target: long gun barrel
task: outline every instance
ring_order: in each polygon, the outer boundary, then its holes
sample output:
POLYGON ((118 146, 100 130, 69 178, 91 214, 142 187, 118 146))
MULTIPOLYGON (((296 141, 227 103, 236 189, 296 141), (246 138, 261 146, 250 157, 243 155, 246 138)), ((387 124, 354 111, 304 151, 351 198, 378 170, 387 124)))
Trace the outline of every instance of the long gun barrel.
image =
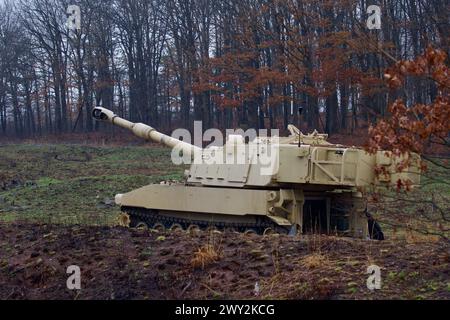
POLYGON ((147 140, 151 140, 156 142, 161 143, 172 148, 176 148, 183 151, 183 154, 192 157, 196 152, 200 152, 201 148, 180 140, 176 139, 172 137, 159 132, 151 126, 141 123, 135 123, 122 118, 118 116, 112 111, 108 109, 100 107, 95 107, 92 114, 95 119, 99 121, 108 122, 112 123, 114 125, 127 129, 131 131, 137 136, 147 140))

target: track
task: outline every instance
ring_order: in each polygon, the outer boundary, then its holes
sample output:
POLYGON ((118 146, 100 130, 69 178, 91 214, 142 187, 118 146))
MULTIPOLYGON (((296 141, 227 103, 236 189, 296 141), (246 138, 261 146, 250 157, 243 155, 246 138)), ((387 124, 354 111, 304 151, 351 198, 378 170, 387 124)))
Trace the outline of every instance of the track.
POLYGON ((154 210, 132 207, 122 207, 122 211, 129 215, 131 221, 130 226, 133 227, 137 226, 140 222, 144 222, 149 227, 153 228, 162 226, 167 229, 178 227, 186 230, 195 227, 205 231, 210 228, 214 228, 218 230, 226 230, 224 229, 234 230, 238 232, 246 232, 250 231, 259 234, 264 234, 271 231, 283 234, 287 234, 289 232, 289 228, 282 227, 276 224, 269 219, 264 217, 256 217, 256 223, 242 223, 232 222, 234 223, 219 221, 193 220, 158 214, 158 211, 154 210))
MULTIPOLYGON (((181 228, 187 230, 194 227, 203 230, 214 228, 218 230, 233 230, 239 232, 254 232, 258 234, 265 234, 269 232, 274 232, 282 234, 289 234, 290 228, 283 227, 276 224, 272 221, 265 217, 255 217, 256 221, 254 224, 250 223, 226 222, 210 220, 197 220, 185 219, 168 215, 160 215, 157 210, 132 207, 122 207, 122 211, 126 213, 130 216, 130 227, 135 227, 140 223, 145 223, 147 227, 154 228, 159 227, 163 227, 166 229, 171 229, 175 227, 181 228)), ((368 220, 369 224, 369 235, 371 239, 380 240, 384 240, 384 236, 378 224, 373 218, 368 220), (373 229, 376 224, 377 230, 373 229)))

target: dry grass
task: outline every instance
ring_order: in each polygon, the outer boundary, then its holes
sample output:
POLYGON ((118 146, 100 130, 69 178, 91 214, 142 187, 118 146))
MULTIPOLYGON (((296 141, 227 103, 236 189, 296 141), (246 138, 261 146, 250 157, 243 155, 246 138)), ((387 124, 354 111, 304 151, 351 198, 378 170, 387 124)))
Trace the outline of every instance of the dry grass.
POLYGON ((435 235, 430 235, 424 234, 411 230, 406 230, 404 235, 406 242, 410 244, 423 243, 432 242, 436 243, 440 241, 440 237, 435 235))
POLYGON ((430 231, 430 234, 427 234, 427 228, 426 226, 421 229, 420 232, 416 229, 412 229, 408 224, 404 224, 407 226, 401 228, 395 227, 391 230, 390 234, 389 239, 395 241, 405 241, 410 244, 429 243, 437 243, 441 241, 442 237, 437 234, 433 234, 433 230, 430 231))
POLYGON ((319 252, 314 252, 302 258, 300 262, 301 265, 309 269, 313 269, 322 267, 331 264, 329 260, 326 256, 319 252))
POLYGON ((216 247, 210 244, 206 244, 201 247, 195 252, 193 257, 191 260, 191 264, 193 268, 200 268, 204 269, 207 266, 220 260, 221 254, 216 247))
POLYGON ((222 256, 223 246, 222 244, 223 240, 223 233, 211 228, 208 235, 207 239, 207 243, 203 245, 195 251, 191 260, 191 264, 193 268, 199 268, 203 269, 207 266, 216 262, 219 261, 222 256))

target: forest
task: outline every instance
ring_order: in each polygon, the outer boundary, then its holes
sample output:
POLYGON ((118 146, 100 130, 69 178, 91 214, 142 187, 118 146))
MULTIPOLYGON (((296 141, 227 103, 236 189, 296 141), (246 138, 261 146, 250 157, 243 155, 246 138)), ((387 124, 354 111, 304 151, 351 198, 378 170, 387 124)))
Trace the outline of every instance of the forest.
POLYGON ((383 81, 385 69, 399 61, 411 59, 423 53, 427 47, 439 48, 449 54, 449 6, 445 0, 400 0, 396 1, 316 0, 115 0, 111 1, 21 0, 0 2, 0 131, 3 136, 20 138, 108 130, 92 120, 91 113, 95 105, 113 109, 119 116, 150 124, 166 132, 178 127, 191 128, 194 120, 202 120, 204 128, 276 128, 284 130, 289 123, 299 124, 302 130, 318 129, 331 135, 338 132, 353 133, 355 129, 367 126, 388 114, 388 106, 401 97, 407 106, 431 103, 439 93, 436 82, 426 78, 408 78, 401 90, 393 90, 383 81), (368 28, 371 4, 381 9, 379 28, 368 28), (299 109, 304 110, 299 118, 299 109))

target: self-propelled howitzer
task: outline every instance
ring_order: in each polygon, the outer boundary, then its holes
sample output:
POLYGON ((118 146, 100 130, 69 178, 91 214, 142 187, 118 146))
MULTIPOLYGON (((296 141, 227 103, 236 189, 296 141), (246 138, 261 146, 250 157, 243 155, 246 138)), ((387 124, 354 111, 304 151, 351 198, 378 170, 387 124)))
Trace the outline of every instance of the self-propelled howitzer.
POLYGON ((289 137, 256 137, 247 143, 242 135, 230 135, 223 146, 203 149, 159 132, 152 127, 141 123, 134 123, 119 117, 107 109, 98 107, 92 113, 96 120, 109 122, 129 130, 139 137, 165 144, 178 152, 171 152, 191 160, 190 169, 185 172, 185 182, 177 184, 151 184, 127 193, 116 195, 115 201, 130 217, 132 226, 175 228, 207 228, 212 226, 221 229, 228 228, 240 231, 251 230, 260 233, 269 232, 334 233, 356 237, 367 237, 380 238, 381 234, 370 217, 368 224, 367 206, 364 195, 368 188, 397 184, 398 179, 408 180, 414 185, 419 184, 420 177, 419 162, 420 158, 416 155, 400 173, 397 169, 400 159, 396 160, 383 150, 371 155, 361 148, 328 143, 326 134, 315 133, 304 135, 293 125, 288 125, 289 137))

